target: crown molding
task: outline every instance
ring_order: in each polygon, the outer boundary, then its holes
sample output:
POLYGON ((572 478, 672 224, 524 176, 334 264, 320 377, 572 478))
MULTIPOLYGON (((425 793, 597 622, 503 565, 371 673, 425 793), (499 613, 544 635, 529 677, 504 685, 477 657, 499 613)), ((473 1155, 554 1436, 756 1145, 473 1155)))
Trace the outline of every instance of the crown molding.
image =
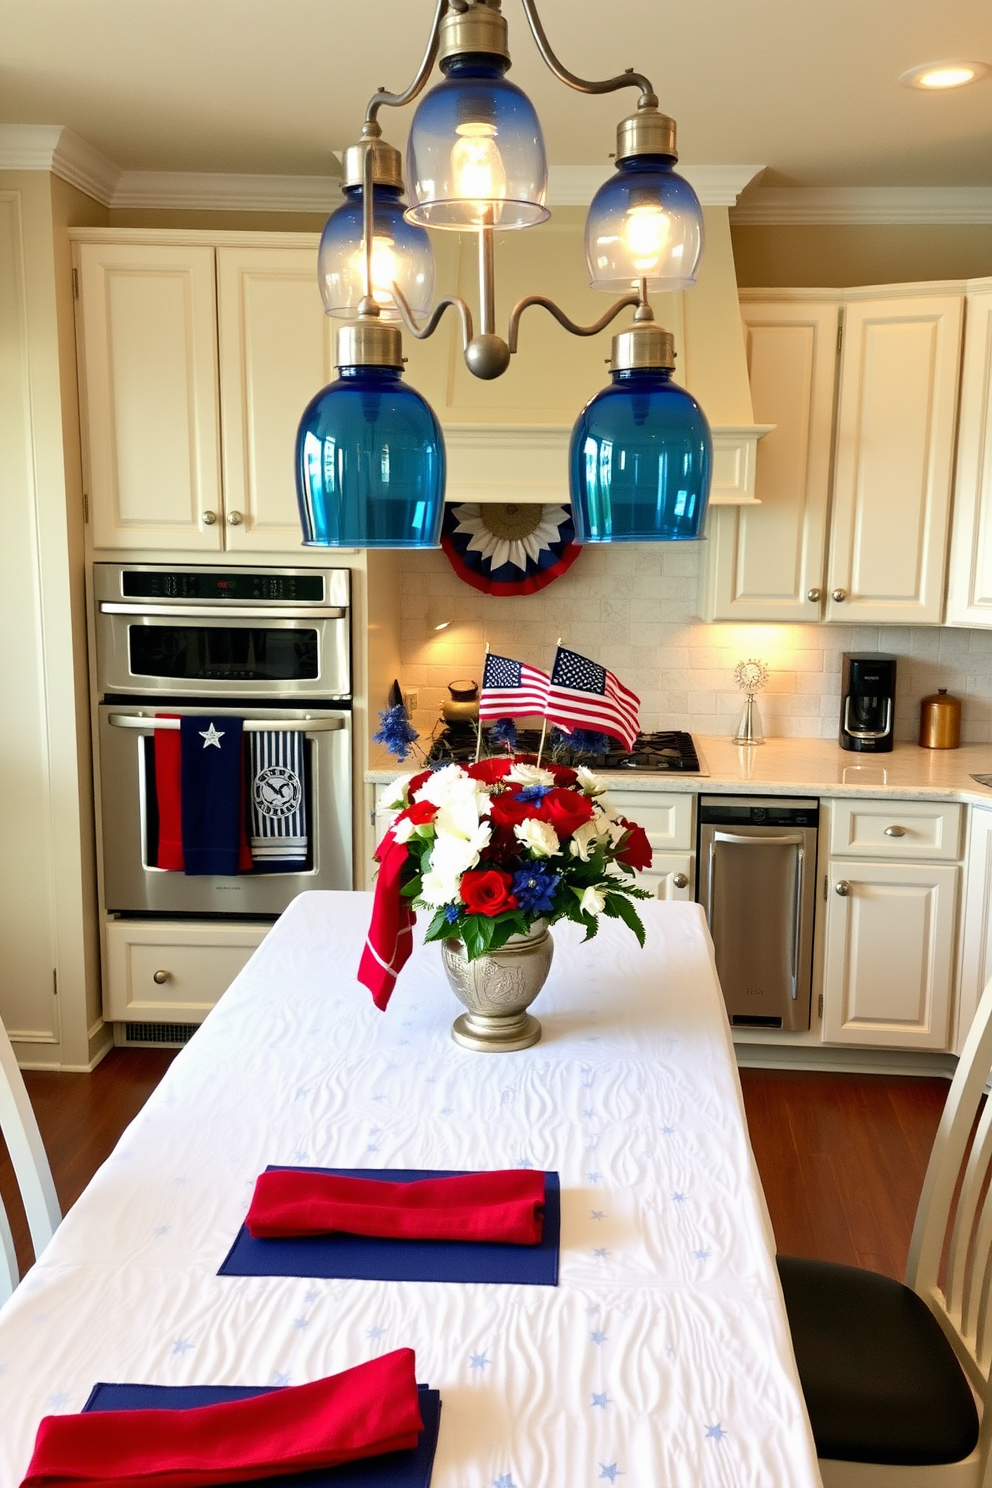
POLYGON ((333 175, 305 176, 136 171, 122 172, 111 203, 112 208, 327 213, 341 202, 340 185, 333 175))
POLYGON ((70 130, 59 125, 0 124, 0 168, 12 170, 43 170, 51 172, 106 206, 111 205, 121 174, 120 167, 70 130))
POLYGON ((992 224, 992 187, 895 187, 773 188, 757 187, 732 210, 731 220, 736 225, 927 224, 992 224))
MULTIPOLYGON (((733 206, 744 189, 765 168, 760 165, 702 165, 680 164, 678 172, 690 182, 704 206, 733 206)), ((612 173, 610 165, 583 165, 561 166, 550 165, 549 170, 549 185, 547 201, 549 206, 588 206, 595 194, 612 173)))

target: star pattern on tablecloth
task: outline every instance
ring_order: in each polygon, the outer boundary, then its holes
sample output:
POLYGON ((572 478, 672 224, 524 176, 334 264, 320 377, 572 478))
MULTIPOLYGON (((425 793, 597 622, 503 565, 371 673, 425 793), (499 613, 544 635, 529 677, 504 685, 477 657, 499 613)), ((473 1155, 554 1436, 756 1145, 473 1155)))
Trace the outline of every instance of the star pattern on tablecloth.
POLYGON ((723 1440, 728 1434, 719 1422, 705 1428, 706 1434, 706 1438, 719 1442, 723 1440))
POLYGON ((302 1332, 307 1330, 311 1324, 311 1319, 306 1317, 301 1316, 293 1319, 292 1326, 295 1330, 302 1332))
POLYGON ((319 1299, 319 1292, 314 1288, 310 1288, 304 1295, 304 1303, 308 1305, 312 1304, 319 1299))
POLYGON ((168 1224, 163 1224, 153 1228, 151 1232, 154 1238, 162 1238, 171 1231, 172 1226, 168 1224))
POLYGON ((605 1479, 615 1484, 617 1476, 624 1475, 616 1463, 608 1464, 600 1463, 600 1479, 605 1479))
POLYGON ((366 1330, 366 1335, 368 1339, 374 1342, 381 1340, 385 1335, 386 1330, 378 1325, 374 1325, 366 1330))
POLYGON ((595 1345, 600 1346, 607 1340, 607 1334, 601 1330, 594 1330, 589 1335, 590 1341, 595 1345))
POLYGON ((711 1255, 711 1251, 705 1247, 701 1247, 692 1251, 692 1253, 694 1258, 698 1261, 703 1262, 709 1259, 711 1255))
POLYGON ((483 1370, 492 1362, 484 1352, 470 1355, 470 1368, 475 1369, 483 1370))
POLYGON ((594 1184, 599 1182, 601 1176, 598 1171, 586 1172, 586 1177, 587 1181, 594 1184))
POLYGON ((58 1390, 49 1395, 46 1402, 46 1406, 52 1409, 61 1410, 70 1403, 70 1396, 65 1392, 58 1390))
POLYGON ((499 1476, 493 1483, 493 1488, 516 1488, 510 1473, 506 1473, 499 1476))
POLYGON ((273 1375, 272 1384, 275 1387, 285 1387, 289 1385, 291 1375, 289 1371, 278 1371, 273 1375))
POLYGON ((607 1217, 605 1211, 599 1210, 591 1210, 591 1218, 595 1221, 602 1221, 607 1217))
POLYGON ((297 1101, 308 1097, 310 1092, 309 1087, 301 1087, 303 1086, 297 1088, 294 1098, 297 1101))
POLYGON ((585 1119, 595 1119, 595 1111, 591 1108, 584 1108, 581 1113, 582 1117, 585 1119))
POLYGON ((670 1137, 675 1134, 675 1127, 671 1125, 667 1124, 660 1127, 660 1131, 663 1136, 670 1137))
POLYGON ((174 1355, 181 1356, 185 1355, 188 1351, 193 1350, 196 1346, 192 1341, 186 1338, 179 1338, 173 1341, 171 1352, 174 1355))
POLYGON ((671 1202, 677 1204, 681 1204, 685 1203, 686 1197, 684 1193, 680 1191, 674 1191, 671 1195, 671 1202))
POLYGON ((605 1410, 609 1404, 613 1403, 605 1392, 600 1393, 592 1392, 591 1397, 591 1408, 600 1408, 605 1410))
POLYGON ((598 1247, 593 1249, 592 1253, 595 1259, 606 1259, 611 1253, 609 1249, 605 1247, 598 1247))

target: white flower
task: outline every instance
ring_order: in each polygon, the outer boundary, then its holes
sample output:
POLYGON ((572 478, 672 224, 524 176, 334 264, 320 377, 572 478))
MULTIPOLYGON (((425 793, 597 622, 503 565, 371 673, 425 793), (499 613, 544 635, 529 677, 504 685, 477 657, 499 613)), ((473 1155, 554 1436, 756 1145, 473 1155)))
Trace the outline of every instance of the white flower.
POLYGON ((586 796, 597 796, 603 794, 607 789, 607 783, 585 766, 579 765, 576 770, 577 781, 586 796))
POLYGON ((409 841, 415 830, 415 823, 409 818, 404 818, 398 821, 393 829, 394 837, 394 841, 399 844, 403 844, 409 841))
POLYGON ((446 877, 460 878, 462 873, 476 866, 482 850, 489 844, 491 833, 490 823, 486 822, 477 826, 474 835, 469 838, 451 834, 437 835, 430 856, 430 870, 446 877))
POLYGON ((412 773, 399 777, 388 787, 388 791, 380 800, 380 806, 385 809, 404 809, 409 803, 407 794, 409 785, 413 778, 412 773))
POLYGON ((415 794, 415 801, 428 801, 438 807, 452 807, 459 803, 477 802, 476 809, 477 815, 489 814, 489 796, 485 783, 471 778, 459 765, 453 764, 436 771, 415 794))
POLYGON ((522 763, 515 763, 505 777, 508 781, 527 786, 553 786, 555 781, 553 772, 538 766, 522 763))
POLYGON ((586 863, 589 859, 592 851, 600 839, 610 831, 611 827, 609 821, 603 814, 597 813, 591 819, 580 826, 574 831, 569 847, 571 855, 586 863))
POLYGON ((580 911, 596 916, 604 910, 605 904, 605 895, 600 889, 594 886, 589 886, 584 890, 579 903, 580 911))
POLYGON ((459 799, 453 799, 439 808, 434 821, 435 830, 438 836, 452 836, 470 840, 477 836, 480 828, 480 816, 483 806, 488 810, 489 799, 474 795, 459 799))
POLYGON ((514 826, 514 835, 530 852, 533 857, 540 858, 558 855, 560 847, 558 835, 550 824, 534 817, 514 826))
POLYGON ((424 874, 419 899, 430 908, 440 908, 450 903, 460 901, 460 874, 443 873, 431 870, 424 874))

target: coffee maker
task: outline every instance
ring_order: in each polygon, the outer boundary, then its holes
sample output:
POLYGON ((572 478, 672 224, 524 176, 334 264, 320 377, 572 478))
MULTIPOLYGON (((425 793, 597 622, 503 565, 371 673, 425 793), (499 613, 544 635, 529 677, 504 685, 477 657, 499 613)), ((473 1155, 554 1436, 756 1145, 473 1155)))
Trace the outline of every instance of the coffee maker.
POLYGON ((892 655, 844 653, 843 661, 839 742, 843 749, 856 752, 890 752, 893 747, 896 669, 896 657, 892 655))

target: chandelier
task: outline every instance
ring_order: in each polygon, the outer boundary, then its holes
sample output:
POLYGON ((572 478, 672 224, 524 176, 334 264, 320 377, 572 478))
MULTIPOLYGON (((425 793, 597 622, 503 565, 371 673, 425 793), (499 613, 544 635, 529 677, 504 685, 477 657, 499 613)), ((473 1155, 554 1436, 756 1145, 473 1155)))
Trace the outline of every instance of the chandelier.
POLYGON ((566 70, 552 51, 534 0, 520 0, 543 62, 562 83, 584 94, 603 94, 634 86, 640 91, 636 111, 618 124, 614 175, 599 188, 587 212, 585 248, 591 287, 619 296, 596 323, 581 326, 545 295, 526 295, 512 309, 504 337, 495 326, 495 233, 536 227, 548 218, 546 157, 540 122, 527 96, 506 77, 511 60, 500 0, 438 0, 425 55, 413 82, 400 94, 378 91, 369 102, 359 143, 344 151, 343 204, 327 219, 318 253, 318 278, 326 312, 344 320, 337 337, 338 378, 307 405, 297 435, 296 466, 304 544, 322 547, 398 548, 438 546, 443 511, 446 464, 442 429, 427 401, 403 381, 402 328, 419 341, 432 336, 449 308, 459 317, 465 365, 479 379, 499 378, 517 352, 520 321, 526 310, 542 308, 573 336, 595 336, 626 309, 633 309, 633 325, 613 336, 609 386, 593 396, 571 431, 568 474, 576 536, 580 543, 693 539, 700 535, 709 489, 712 449, 707 419, 694 399, 673 381, 674 337, 655 323, 649 293, 687 289, 695 282, 703 244, 702 210, 692 186, 676 173, 676 122, 661 113, 651 81, 632 69, 604 81, 587 81, 566 70), (478 259, 478 314, 458 296, 434 297, 434 262, 428 229, 475 234, 478 259), (415 108, 406 154, 407 206, 399 151, 383 140, 378 112, 419 99, 437 62, 443 76, 415 108))

